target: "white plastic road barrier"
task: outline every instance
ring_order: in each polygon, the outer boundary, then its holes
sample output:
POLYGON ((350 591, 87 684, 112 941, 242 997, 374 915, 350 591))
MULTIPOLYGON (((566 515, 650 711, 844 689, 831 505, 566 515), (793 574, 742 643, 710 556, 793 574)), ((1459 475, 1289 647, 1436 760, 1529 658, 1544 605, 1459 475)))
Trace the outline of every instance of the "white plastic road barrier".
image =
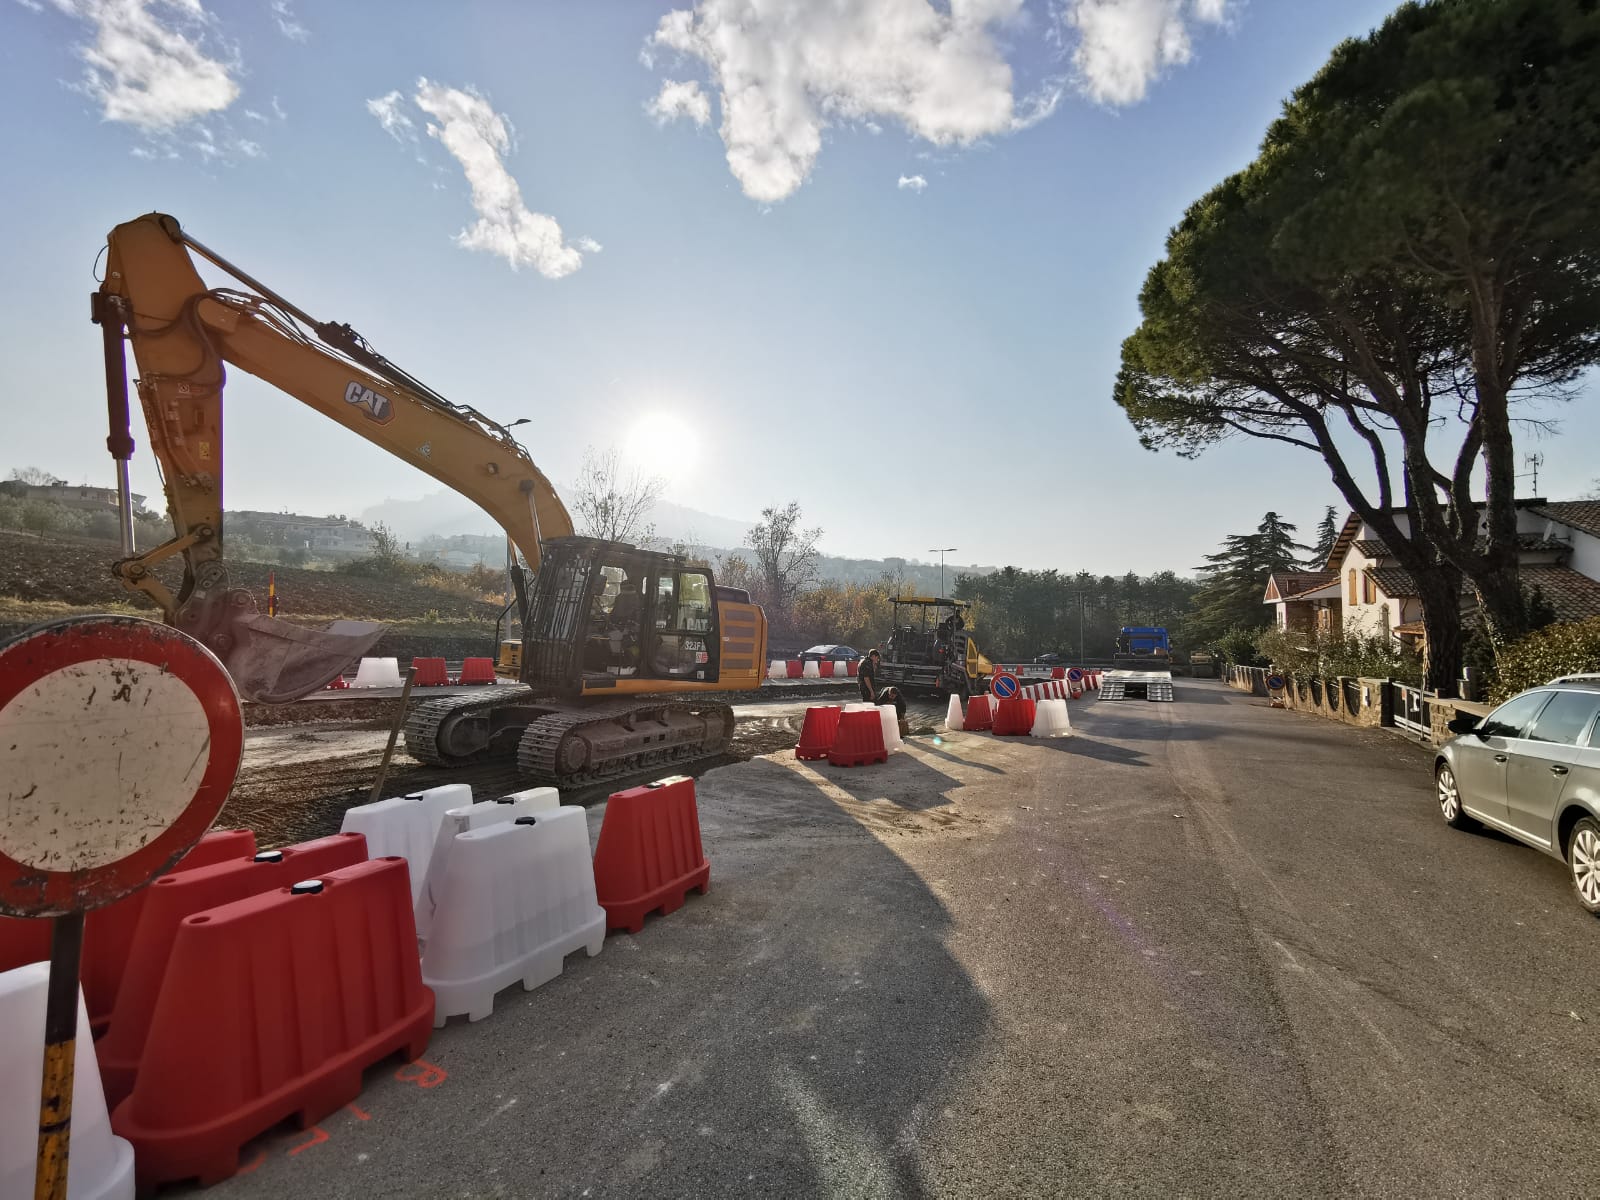
POLYGON ((408 860, 413 906, 420 897, 437 832, 446 812, 472 804, 471 787, 456 783, 347 809, 341 825, 341 832, 358 832, 366 836, 369 858, 399 856, 408 860))
POLYGON ((401 687, 403 682, 398 669, 398 660, 394 658, 375 658, 363 657, 360 661, 355 679, 350 686, 356 689, 401 687))
POLYGON ((876 711, 878 706, 874 704, 866 702, 853 702, 845 704, 844 712, 868 711, 876 711))
POLYGON ((814 660, 806 660, 803 665, 802 672, 802 677, 808 679, 820 679, 820 668, 818 662, 814 660))
POLYGON ((892 704, 877 706, 882 725, 885 750, 891 753, 900 749, 903 745, 898 726, 899 718, 896 706, 892 704))
MULTIPOLYGON (((34 1195, 46 1004, 49 976, 49 964, 39 961, 0 974, 0 1077, 6 1081, 0 1104, 0 1198, 25 1197, 34 1195)), ((135 1193, 133 1150, 129 1142, 112 1134, 86 1009, 80 990, 74 1069, 68 1200, 133 1200, 135 1193)))
POLYGON ((997 711, 999 699, 993 692, 987 694, 990 707, 991 717, 997 711))
POLYGON ((769 664, 768 674, 768 678, 774 680, 778 680, 787 678, 787 669, 785 660, 771 660, 769 664))
POLYGON ((1031 736, 1054 738, 1071 736, 1073 732, 1066 701, 1058 698, 1049 698, 1037 702, 1035 721, 1031 730, 1031 736))
POLYGON ((518 817, 553 811, 559 807, 559 791, 553 787, 539 787, 448 810, 440 822, 428 862, 422 890, 414 905, 416 930, 419 943, 425 944, 437 911, 437 899, 455 838, 462 833, 494 824, 512 822, 518 817))
POLYGON ((571 805, 458 834, 439 885, 439 904, 422 961, 423 982, 435 992, 435 1027, 462 1013, 474 1022, 492 1014, 495 994, 518 979, 528 991, 560 975, 566 955, 583 947, 591 958, 603 949, 607 916, 598 903, 584 809, 571 805))
POLYGON ((959 695, 952 695, 949 700, 945 722, 947 731, 964 731, 964 708, 959 695))

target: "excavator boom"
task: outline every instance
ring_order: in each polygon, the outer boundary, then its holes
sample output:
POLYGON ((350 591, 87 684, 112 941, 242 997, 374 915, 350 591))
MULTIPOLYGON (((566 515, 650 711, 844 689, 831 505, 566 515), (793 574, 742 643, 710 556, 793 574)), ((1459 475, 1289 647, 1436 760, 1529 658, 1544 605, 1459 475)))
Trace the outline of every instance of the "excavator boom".
POLYGON ((571 535, 572 523, 554 488, 507 428, 468 406, 454 405, 373 351, 349 326, 317 321, 187 235, 173 217, 152 212, 111 231, 105 281, 94 299, 95 319, 105 328, 113 455, 124 463, 133 449, 127 431, 123 334, 133 349, 138 371, 137 388, 176 535, 161 546, 120 560, 114 569, 126 585, 154 597, 168 621, 201 638, 220 655, 246 699, 284 703, 326 684, 381 636, 382 626, 343 620, 324 630, 310 630, 258 613, 249 593, 229 587, 224 560, 223 388, 228 364, 253 374, 474 501, 503 527, 530 569, 538 569, 544 539, 571 535), (176 596, 152 573, 156 563, 179 553, 184 558, 184 581, 176 596), (192 256, 201 256, 245 286, 243 290, 206 288, 192 256))

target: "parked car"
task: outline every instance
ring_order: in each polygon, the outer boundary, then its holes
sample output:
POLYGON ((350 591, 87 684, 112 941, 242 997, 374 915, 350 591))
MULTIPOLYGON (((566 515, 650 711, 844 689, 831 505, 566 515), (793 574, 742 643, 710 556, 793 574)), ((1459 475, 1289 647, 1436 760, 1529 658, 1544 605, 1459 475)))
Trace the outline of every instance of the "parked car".
POLYGON ((1565 862, 1579 903, 1589 912, 1600 914, 1600 675, 1576 675, 1557 679, 1514 697, 1481 719, 1461 713, 1448 726, 1456 735, 1440 749, 1434 768, 1438 801, 1445 822, 1456 829, 1485 824, 1565 862))
POLYGON ((1034 664, 1053 665, 1067 665, 1072 661, 1067 655, 1056 652, 1051 652, 1036 656, 1033 660, 1034 664))
POLYGON ((840 661, 853 661, 862 657, 861 653, 851 647, 844 645, 817 645, 806 650, 799 655, 800 661, 821 661, 825 660, 840 661))

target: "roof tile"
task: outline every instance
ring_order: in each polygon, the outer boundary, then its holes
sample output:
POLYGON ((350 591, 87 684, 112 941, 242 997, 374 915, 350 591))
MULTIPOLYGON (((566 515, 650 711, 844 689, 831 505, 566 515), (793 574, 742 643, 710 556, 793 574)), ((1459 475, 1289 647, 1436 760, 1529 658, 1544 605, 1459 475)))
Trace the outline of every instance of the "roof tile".
POLYGON ((1595 536, 1600 537, 1600 500, 1550 502, 1530 509, 1535 513, 1595 536))

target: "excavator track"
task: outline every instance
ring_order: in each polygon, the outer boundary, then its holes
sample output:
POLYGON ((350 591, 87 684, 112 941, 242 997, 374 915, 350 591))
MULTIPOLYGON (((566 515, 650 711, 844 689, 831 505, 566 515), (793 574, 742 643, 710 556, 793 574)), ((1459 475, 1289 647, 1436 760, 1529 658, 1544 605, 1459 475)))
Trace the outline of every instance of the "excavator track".
POLYGON ((530 782, 565 787, 597 782, 665 766, 678 766, 726 752, 732 741, 735 721, 732 706, 713 700, 644 696, 576 706, 553 698, 537 698, 532 688, 498 686, 485 694, 447 697, 423 702, 408 716, 404 728, 407 752, 425 764, 444 767, 465 766, 511 755, 513 746, 519 773, 530 782))
POLYGON ((454 728, 464 718, 469 719, 501 707, 534 698, 533 688, 496 686, 480 695, 453 696, 430 700, 417 705, 407 717, 404 728, 406 750, 411 756, 428 765, 446 767, 462 766, 506 755, 504 751, 497 752, 491 739, 485 739, 482 745, 453 752, 448 748, 454 728))
POLYGON ((726 752, 731 744, 734 730, 733 707, 719 702, 642 697, 635 701, 616 701, 550 712, 531 723, 521 737, 517 754, 519 773, 531 782, 565 787, 593 783, 666 766, 678 766, 726 752))

